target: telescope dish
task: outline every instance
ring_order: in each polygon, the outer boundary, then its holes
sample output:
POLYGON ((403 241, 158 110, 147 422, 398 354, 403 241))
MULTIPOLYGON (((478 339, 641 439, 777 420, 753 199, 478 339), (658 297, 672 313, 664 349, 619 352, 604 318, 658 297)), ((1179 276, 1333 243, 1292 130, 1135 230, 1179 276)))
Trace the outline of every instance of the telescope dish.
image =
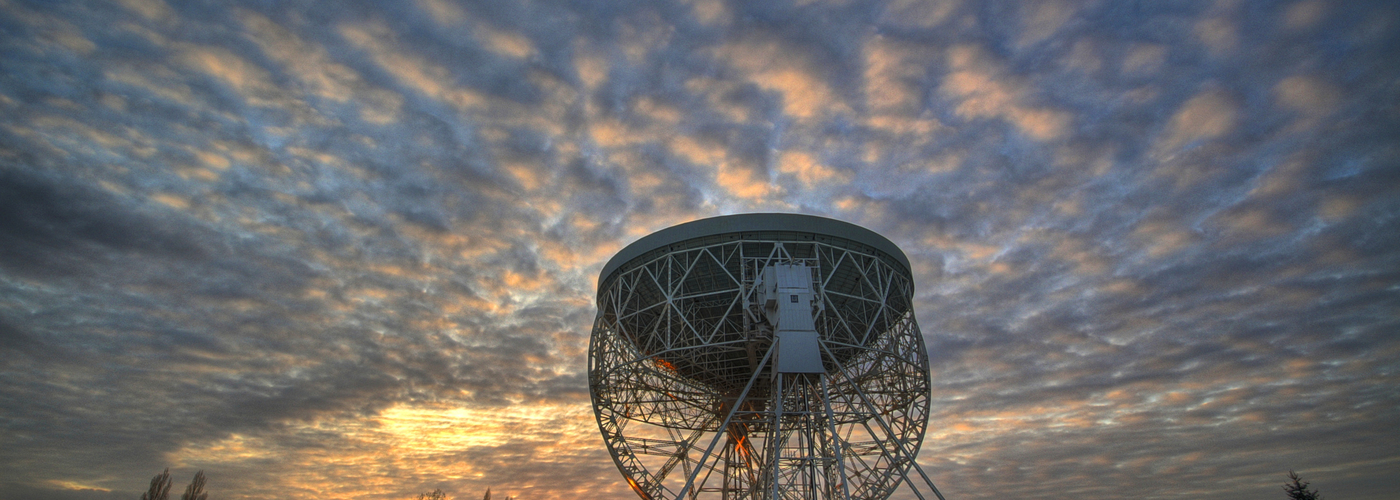
POLYGON ((926 430, 930 385, 927 353, 912 308, 914 289, 908 258, 890 240, 857 225, 826 218, 795 214, 742 214, 698 220, 655 232, 623 248, 604 267, 599 276, 596 317, 590 343, 589 384, 595 415, 608 450, 632 489, 643 499, 886 499, 915 470, 940 500, 942 496, 914 461, 926 430))

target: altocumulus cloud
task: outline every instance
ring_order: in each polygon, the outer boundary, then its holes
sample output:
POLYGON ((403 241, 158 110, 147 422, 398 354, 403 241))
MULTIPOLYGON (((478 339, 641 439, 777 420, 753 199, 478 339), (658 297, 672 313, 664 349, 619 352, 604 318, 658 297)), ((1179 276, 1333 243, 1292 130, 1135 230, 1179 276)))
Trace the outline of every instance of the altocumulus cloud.
POLYGON ((920 460, 950 498, 1204 496, 1247 499, 1276 494, 1284 472, 1297 469, 1330 496, 1378 500, 1394 490, 1400 422, 1400 235, 1400 10, 1384 2, 1283 1, 1147 3, 895 1, 885 2, 359 2, 34 2, 0 1, 0 470, 0 498, 135 498, 149 476, 170 465, 179 479, 205 468, 218 498, 402 498, 440 487, 466 497, 487 489, 527 498, 630 498, 592 424, 584 370, 596 274, 611 253, 648 232, 699 217, 750 211, 804 212, 857 222, 890 237, 909 254, 917 275, 918 313, 933 357, 934 413, 920 460))

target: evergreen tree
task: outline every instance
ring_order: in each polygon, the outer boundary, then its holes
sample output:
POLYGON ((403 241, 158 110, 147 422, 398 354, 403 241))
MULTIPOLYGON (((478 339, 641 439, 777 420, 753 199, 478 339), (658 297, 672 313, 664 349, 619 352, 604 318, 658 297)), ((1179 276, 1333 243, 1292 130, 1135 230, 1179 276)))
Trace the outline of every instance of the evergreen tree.
POLYGON ((1284 491, 1287 493, 1290 500, 1321 500, 1322 498, 1316 489, 1312 490, 1308 490, 1309 482, 1305 481, 1297 474, 1293 471, 1289 471, 1288 476, 1291 481, 1283 486, 1284 491))

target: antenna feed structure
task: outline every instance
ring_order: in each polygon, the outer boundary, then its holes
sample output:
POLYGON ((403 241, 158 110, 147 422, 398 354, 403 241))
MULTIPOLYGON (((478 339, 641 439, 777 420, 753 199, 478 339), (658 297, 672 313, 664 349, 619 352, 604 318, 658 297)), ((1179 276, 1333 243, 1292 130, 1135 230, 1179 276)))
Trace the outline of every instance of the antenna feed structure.
POLYGON ((764 213, 723 216, 689 222, 658 231, 623 248, 604 267, 599 277, 596 315, 589 349, 589 384, 595 415, 607 448, 632 489, 643 499, 885 499, 903 482, 924 498, 910 479, 915 472, 938 498, 943 498, 915 461, 927 427, 930 382, 928 355, 912 309, 914 289, 908 258, 890 240, 855 224, 809 215, 764 213))

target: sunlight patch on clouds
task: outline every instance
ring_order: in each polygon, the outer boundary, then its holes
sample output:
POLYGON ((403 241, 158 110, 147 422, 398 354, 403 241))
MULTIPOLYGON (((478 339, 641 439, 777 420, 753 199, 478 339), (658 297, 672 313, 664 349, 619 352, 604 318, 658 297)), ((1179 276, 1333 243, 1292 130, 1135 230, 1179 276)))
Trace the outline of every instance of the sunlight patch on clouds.
MULTIPOLYGON (((584 98, 575 85, 552 72, 537 68, 533 68, 526 72, 526 81, 539 92, 540 100, 536 106, 519 105, 513 101, 494 101, 493 105, 499 104, 495 117, 500 121, 526 127, 551 137, 560 138, 570 136, 572 131, 569 126, 571 115, 584 98)), ((559 144, 575 144, 560 139, 559 144)))
POLYGON ((1098 148, 1067 144, 1056 149, 1053 154, 1053 164, 1056 168, 1066 172, 1076 172, 1086 176, 1097 177, 1107 174, 1114 167, 1115 148, 1110 146, 1098 148))
POLYGON ((461 6, 445 0, 420 0, 416 3, 441 27, 454 30, 466 30, 490 50, 500 55, 513 58, 522 59, 535 53, 535 48, 529 38, 517 33, 495 27, 470 15, 461 6))
POLYGON ((354 69, 334 61, 323 46, 308 43, 278 24, 259 14, 246 10, 240 12, 240 19, 248 32, 248 39, 257 44, 264 54, 280 65, 281 69, 301 82, 308 92, 323 99, 341 103, 353 101, 360 109, 360 118, 372 124, 383 125, 396 122, 404 100, 399 94, 368 85, 354 69))
MULTIPOLYGON (((606 148, 628 148, 648 143, 664 141, 678 132, 677 126, 684 118, 680 110, 672 105, 644 95, 630 101, 629 111, 632 116, 623 118, 601 114, 593 106, 589 106, 588 137, 594 144, 606 148)), ((688 151, 685 156, 691 157, 688 151)))
POLYGON ((1035 139, 1044 141, 1058 138, 1068 131, 1071 119, 1067 113, 1054 109, 1028 104, 1030 88, 1024 79, 1011 74, 986 51, 978 47, 963 45, 948 50, 948 59, 952 73, 947 76, 939 90, 945 95, 960 100, 956 110, 959 115, 965 118, 999 118, 1014 124, 1024 133, 1035 139))
POLYGON ((1086 37, 1076 41, 1066 56, 1062 58, 1062 63, 1065 67, 1074 69, 1093 76, 1104 66, 1104 62, 1099 41, 1086 37))
POLYGON ((190 209, 191 203, 188 198, 172 193, 158 193, 151 196, 151 200, 175 209, 182 210, 190 209))
POLYGON ((1236 208, 1229 210, 1218 212, 1210 217, 1209 222, 1225 232, 1217 237, 1217 245, 1237 245, 1242 243, 1241 239, 1247 241, 1281 235, 1293 229, 1291 225, 1274 217, 1268 210, 1260 208, 1236 208))
POLYGON ((1141 222, 1135 227, 1132 233, 1133 239, 1142 247, 1146 249, 1149 256, 1153 258, 1159 258, 1179 252, 1196 243, 1200 240, 1200 236, 1191 231, 1182 228, 1174 221, 1153 219, 1141 222))
POLYGON ((323 47, 306 43, 288 30, 259 14, 248 11, 241 11, 240 19, 249 33, 247 38, 257 44, 267 56, 282 65, 283 69, 298 79, 319 97, 343 103, 352 97, 352 89, 360 77, 353 69, 332 61, 323 47))
POLYGON ((765 178, 761 178, 754 170, 736 167, 727 162, 719 164, 716 176, 717 185, 725 190, 731 195, 736 197, 755 201, 764 199, 774 192, 776 188, 765 178))
POLYGON ((1356 215, 1362 206, 1362 204, 1358 198, 1345 195, 1338 195, 1325 198, 1321 203, 1318 211, 1320 216, 1330 221, 1334 221, 1351 218, 1356 215))
POLYGON ((1233 130, 1237 121, 1237 107, 1233 100, 1219 90, 1205 90, 1185 102, 1173 116, 1167 126, 1164 137, 1159 138, 1154 146, 1157 151, 1164 153, 1173 152, 1184 147, 1190 147, 1198 141, 1204 141, 1217 138, 1233 130))
POLYGON ((1296 110, 1311 118, 1318 118, 1336 110, 1341 100, 1341 93, 1332 85, 1317 77, 1309 75, 1294 75, 1280 81, 1273 89, 1274 96, 1280 103, 1296 110))
POLYGON ((574 62, 575 70, 588 91, 595 90, 608 77, 609 64, 606 58, 598 51, 594 49, 581 38, 574 43, 574 62))
POLYGON ((272 88, 267 72, 226 49, 215 47, 190 46, 181 55, 182 62, 189 67, 215 77, 224 82, 246 97, 255 94, 266 92, 272 88))
POLYGON ((750 108, 730 98, 741 89, 741 84, 731 81, 705 77, 697 77, 686 80, 685 87, 690 93, 705 96, 708 110, 718 113, 725 118, 734 123, 742 123, 750 121, 752 112, 750 108))
POLYGON ((1126 74, 1134 76, 1145 76, 1157 74, 1165 65, 1167 50, 1165 46, 1156 44, 1135 44, 1128 51, 1122 62, 1121 71, 1126 74))
POLYGON ((417 3, 419 7, 428 12, 433 20, 441 26, 446 27, 450 27, 466 21, 466 12, 458 5, 452 2, 445 0, 419 0, 417 3))
POLYGON ((850 175, 845 172, 836 170, 821 163, 809 153, 795 150, 787 150, 782 153, 778 160, 778 171, 798 179, 805 187, 810 188, 819 184, 842 184, 851 182, 850 175))
MULTIPOLYGON (((43 145, 52 149, 53 153, 65 156, 72 154, 93 155, 111 154, 116 155, 129 155, 136 158, 147 159, 157 156, 158 149, 151 145, 156 142, 134 128, 99 128, 66 116, 50 115, 40 115, 30 118, 28 127, 4 125, 6 131, 33 141, 37 145, 43 145)), ((127 171, 125 165, 115 163, 109 164, 104 162, 96 165, 121 172, 127 171)))
POLYGON ((925 248, 942 256, 943 264, 943 271, 952 274, 960 274, 975 269, 989 268, 994 262, 1005 251, 1002 247, 962 239, 938 232, 928 232, 919 241, 918 247, 925 248))
POLYGON ((183 79, 168 67, 151 63, 138 63, 134 66, 130 65, 122 65, 111 68, 104 72, 104 77, 109 80, 141 89, 159 98, 184 106, 192 106, 195 102, 192 91, 187 85, 179 82, 183 79))
POLYGON ((832 97, 830 89, 821 81, 808 72, 794 67, 767 69, 753 75, 754 80, 761 88, 782 93, 784 113, 799 118, 812 118, 828 107, 839 109, 842 105, 831 101, 832 97))
POLYGON ((479 38, 483 38, 489 48, 498 54, 519 59, 524 59, 535 53, 535 49, 530 39, 521 34, 491 27, 479 22, 476 26, 479 38))
POLYGON ((916 118, 909 118, 905 116, 873 114, 866 121, 867 126, 887 133, 905 137, 898 138, 912 140, 914 145, 920 145, 928 142, 933 139, 933 134, 949 129, 935 118, 923 116, 916 118))
POLYGON ((1078 276, 1096 276, 1103 275, 1111 270, 1111 265, 1113 261, 1084 239, 1070 234, 1058 233, 1047 238, 1054 245, 1049 256, 1072 265, 1074 274, 1078 276))
POLYGON ((786 46, 775 40, 743 39, 726 43, 714 51, 715 59, 733 66, 746 74, 749 80, 766 90, 778 93, 782 96, 784 114, 795 118, 810 119, 829 113, 850 112, 850 108, 842 101, 837 99, 831 88, 814 69, 812 62, 802 52, 786 46))
POLYGON ((926 28, 933 28, 941 25, 948 21, 953 13, 957 11, 962 2, 958 0, 894 0, 884 7, 881 17, 882 22, 903 26, 926 28))
POLYGON ((1041 0, 1032 2, 1022 2, 1018 4, 1022 11, 1020 16, 1021 24, 1020 35, 1016 43, 1021 47, 1026 47, 1047 39, 1056 33, 1076 12, 1075 5, 1069 2, 1054 0, 1041 0))
POLYGON ((621 147, 642 142, 649 137, 632 129, 617 119, 609 118, 600 118, 589 121, 588 132, 591 139, 600 146, 610 148, 621 147))
POLYGON ((1304 187, 1308 181, 1309 164, 1302 155, 1296 155, 1278 162, 1257 178, 1253 189, 1249 192, 1250 196, 1263 199, 1270 199, 1282 196, 1286 196, 1304 187))
POLYGON ((920 83, 928 69, 931 58, 929 51, 897 44, 877 35, 865 43, 865 94, 867 106, 876 113, 915 114, 922 107, 920 83))
MULTIPOLYGON (((542 241, 540 245, 540 256, 548 267, 565 272, 577 272, 586 267, 595 266, 600 266, 614 255, 622 246, 621 242, 612 241, 597 245, 579 247, 579 246, 564 244, 552 241, 542 241)), ((590 284, 596 286, 595 282, 589 280, 590 284)), ((588 307, 587 300, 583 306, 588 307)))
POLYGON ((723 145, 707 141, 703 142, 689 136, 677 136, 670 141, 670 149, 693 164, 702 166, 719 164, 725 155, 723 145))
POLYGON ((377 24, 364 25, 342 25, 339 30, 342 36, 370 54, 377 63, 401 83, 431 98, 464 112, 468 112, 482 107, 487 101, 483 95, 472 90, 455 87, 450 84, 454 80, 448 70, 421 57, 389 47, 382 41, 392 39, 387 28, 377 24))
POLYGON ((543 187, 548 179, 548 173, 542 171, 537 165, 532 162, 516 161, 506 161, 500 163, 501 169, 510 174, 520 187, 527 191, 536 191, 543 187))
POLYGON ((643 6, 625 18, 619 20, 617 28, 621 51, 628 63, 634 66, 640 66, 647 62, 648 55, 667 46, 675 34, 675 27, 660 16, 654 6, 643 6))
POLYGON ((212 152, 204 150, 197 150, 193 152, 202 164, 214 170, 225 170, 230 166, 230 162, 228 158, 222 155, 212 152))
POLYGON ((732 14, 723 0, 682 0, 691 7, 693 16, 701 23, 710 26, 725 25, 730 23, 732 14))
POLYGON ((87 491, 110 492, 113 490, 107 488, 70 480, 48 480, 46 482, 64 490, 77 491, 87 491))
POLYGON ((166 3, 161 0, 120 0, 120 3, 127 8, 137 13, 148 20, 153 21, 166 21, 174 16, 174 12, 166 3))
MULTIPOLYGON (((587 405, 516 405, 507 409, 458 406, 447 403, 401 403, 386 409, 372 419, 351 415, 288 423, 272 434, 233 434, 212 442, 193 443, 169 454, 175 467, 239 471, 271 463, 288 472, 248 486, 241 492, 251 498, 283 497, 287 491, 317 491, 320 496, 364 500, 402 495, 404 484, 437 484, 466 496, 489 488, 504 493, 542 487, 555 495, 541 498, 565 499, 573 488, 560 488, 558 484, 541 484, 539 474, 501 475, 515 464, 500 462, 506 455, 527 463, 545 464, 573 458, 596 445, 596 426, 587 405), (345 481, 346 470, 354 470, 359 480, 345 481)), ((599 487, 591 482, 574 488, 599 487)))
POLYGON ((39 39, 68 50, 80 56, 89 56, 96 49, 96 45, 82 34, 81 30, 69 23, 59 19, 47 17, 22 11, 14 13, 39 31, 39 39))
POLYGON ((946 129, 945 125, 925 111, 922 87, 934 55, 925 47, 894 43, 876 35, 865 43, 865 103, 869 111, 865 119, 865 126, 893 136, 889 141, 871 141, 866 144, 866 160, 874 164, 893 147, 899 149, 919 148, 936 139, 935 134, 946 129), (897 147, 886 142, 898 143, 897 147))
POLYGON ((723 145, 710 141, 698 140, 689 136, 678 136, 670 140, 670 149, 693 164, 703 168, 709 167, 714 168, 716 185, 732 196, 751 201, 757 201, 765 198, 774 193, 777 189, 766 176, 761 176, 759 172, 750 166, 740 164, 739 160, 729 157, 723 145))
POLYGON ((530 440, 533 436, 522 432, 558 421, 560 416, 569 415, 578 416, 581 412, 577 405, 564 406, 540 405, 514 407, 507 413, 494 409, 474 409, 463 407, 418 407, 401 405, 384 410, 375 421, 381 430, 386 433, 385 442, 400 452, 400 456, 421 457, 461 451, 475 447, 492 447, 509 440, 530 440))
POLYGON ((1290 29, 1297 30, 1305 29, 1313 26, 1325 16, 1327 8, 1326 3, 1320 0, 1310 0, 1308 1, 1299 1, 1288 7, 1285 13, 1285 26, 1290 29))
POLYGON ((106 131, 97 129, 79 121, 66 116, 54 115, 42 115, 31 118, 30 124, 39 131, 43 131, 55 138, 71 135, 75 137, 67 137, 64 143, 69 143, 76 147, 84 146, 77 139, 82 139, 93 142, 106 148, 113 148, 129 144, 129 142, 106 131))
POLYGON ((635 114, 652 119, 655 126, 664 126, 668 128, 674 128, 679 124, 683 117, 681 110, 670 104, 661 101, 651 96, 645 96, 635 99, 632 106, 635 114))
POLYGON ((1239 35, 1233 21, 1222 15, 1204 18, 1196 23, 1194 30, 1196 37, 1207 49, 1212 56, 1221 57, 1234 52, 1239 43, 1239 35))

